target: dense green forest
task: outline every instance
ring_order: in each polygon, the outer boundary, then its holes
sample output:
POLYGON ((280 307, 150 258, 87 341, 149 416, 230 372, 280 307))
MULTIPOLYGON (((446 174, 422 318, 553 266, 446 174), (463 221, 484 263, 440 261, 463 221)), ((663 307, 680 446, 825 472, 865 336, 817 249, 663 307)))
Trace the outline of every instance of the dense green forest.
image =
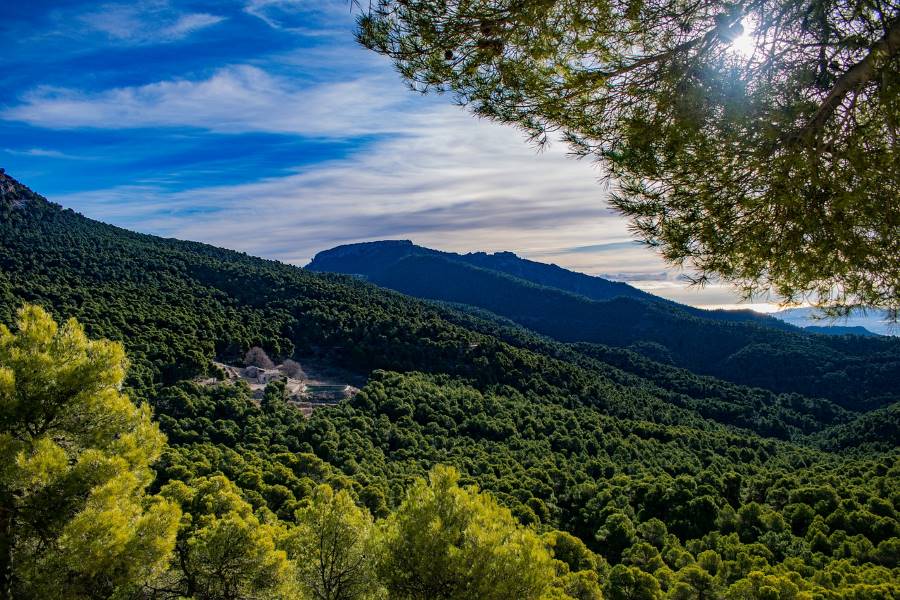
MULTIPOLYGON (((321 274, 201 244, 156 238, 97 223, 54 205, 16 184, 16 193, 0 199, 0 324, 0 374, 0 448, 8 468, 0 472, 3 562, 15 598, 469 598, 690 599, 897 598, 900 593, 900 473, 895 369, 885 360, 890 389, 880 397, 853 403, 743 386, 684 370, 666 346, 622 348, 591 343, 561 343, 486 312, 416 300, 348 277, 321 274), (354 398, 302 417, 276 382, 259 401, 241 384, 200 385, 198 378, 215 373, 210 361, 237 362, 250 346, 262 346, 272 357, 324 361, 365 376, 368 382, 354 398), (43 307, 61 323, 72 316, 83 325, 87 338, 65 325, 57 337, 39 309, 18 312, 25 303, 43 307), (88 408, 86 417, 59 420, 69 399, 88 408), (120 341, 128 358, 127 373, 118 347, 85 339, 120 341)), ((837 340, 834 352, 851 352, 855 340, 837 340)))
POLYGON ((377 242, 344 246, 319 253, 309 266, 312 270, 362 275, 374 283, 414 296, 480 307, 563 342, 590 342, 631 348, 653 359, 745 385, 826 398, 852 410, 875 408, 900 400, 895 378, 900 370, 900 339, 812 335, 775 319, 745 311, 705 311, 661 299, 621 284, 518 258, 508 253, 489 255, 478 253, 463 255, 440 252, 401 242, 377 242))

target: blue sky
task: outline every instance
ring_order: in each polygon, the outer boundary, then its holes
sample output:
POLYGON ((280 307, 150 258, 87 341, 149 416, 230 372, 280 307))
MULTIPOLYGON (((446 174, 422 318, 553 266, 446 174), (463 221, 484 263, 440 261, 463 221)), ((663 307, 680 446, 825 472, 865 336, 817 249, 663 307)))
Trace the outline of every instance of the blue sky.
POLYGON ((346 0, 135 0, 130 2, 38 1, 5 3, 0 21, 0 166, 40 193, 87 216, 143 232, 202 241, 303 265, 318 251, 343 243, 396 237, 451 251, 510 250, 526 257, 628 281, 650 291, 696 305, 730 305, 737 300, 727 287, 688 289, 677 270, 669 269, 650 251, 631 241, 626 222, 608 208, 596 165, 567 157, 562 143, 537 153, 516 130, 472 118, 445 98, 409 93, 386 60, 357 46, 353 39, 353 15, 346 0))

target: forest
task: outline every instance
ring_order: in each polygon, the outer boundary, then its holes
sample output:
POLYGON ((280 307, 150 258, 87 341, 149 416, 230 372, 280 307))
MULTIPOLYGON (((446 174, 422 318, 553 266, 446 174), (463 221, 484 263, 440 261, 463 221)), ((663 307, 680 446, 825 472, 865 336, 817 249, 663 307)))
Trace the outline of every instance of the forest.
MULTIPOLYGON (((138 234, 83 218, 15 183, 16 194, 0 199, 0 472, 0 548, 4 598, 335 598, 750 599, 892 599, 900 597, 900 420, 896 396, 896 345, 886 341, 881 362, 868 353, 859 368, 883 371, 864 398, 822 392, 836 375, 800 390, 728 381, 694 371, 669 347, 566 339, 479 308, 414 299, 350 277, 318 273, 210 246, 138 234), (304 416, 287 402, 281 385, 271 383, 259 401, 241 384, 200 385, 200 379, 216 375, 212 360, 236 364, 255 345, 276 359, 322 360, 362 375, 368 382, 354 398, 304 416)), ((837 353, 875 342, 848 337, 826 341, 837 353)))
POLYGON ((629 348, 656 360, 729 381, 779 392, 792 392, 829 399, 848 408, 875 408, 899 400, 894 376, 900 368, 900 341, 883 337, 811 335, 774 318, 747 311, 708 311, 686 306, 651 295, 630 286, 515 257, 509 253, 473 253, 464 255, 440 252, 406 243, 377 242, 343 246, 319 253, 308 267, 314 270, 360 275, 375 283, 413 296, 483 308, 542 334, 564 342, 589 342, 629 348))

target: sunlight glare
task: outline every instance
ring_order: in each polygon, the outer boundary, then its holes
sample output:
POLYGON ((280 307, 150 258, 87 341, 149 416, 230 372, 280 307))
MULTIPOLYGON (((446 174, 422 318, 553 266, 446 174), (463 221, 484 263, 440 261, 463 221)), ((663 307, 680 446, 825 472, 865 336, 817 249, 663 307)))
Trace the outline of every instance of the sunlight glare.
POLYGON ((743 29, 743 33, 732 41, 729 48, 730 51, 742 58, 749 58, 754 52, 756 43, 755 36, 756 22, 750 17, 744 19, 742 23, 743 29))

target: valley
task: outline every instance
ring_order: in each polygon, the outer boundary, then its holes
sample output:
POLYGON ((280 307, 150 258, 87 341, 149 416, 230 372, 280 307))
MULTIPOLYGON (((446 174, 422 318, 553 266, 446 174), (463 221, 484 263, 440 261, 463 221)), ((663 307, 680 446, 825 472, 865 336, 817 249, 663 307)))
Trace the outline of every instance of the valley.
MULTIPOLYGON (((408 514, 410 493, 426 494, 426 485, 477 486, 481 506, 498 506, 491 522, 506 523, 541 547, 536 565, 555 564, 546 585, 572 598, 615 597, 626 579, 644 581, 653 600, 703 581, 722 599, 756 598, 753 586, 783 590, 766 598, 890 598, 897 594, 898 500, 900 423, 896 394, 898 341, 812 336, 745 314, 736 323, 702 319, 670 304, 638 306, 655 320, 650 328, 619 313, 621 298, 599 301, 478 268, 467 288, 483 293, 491 281, 503 302, 484 307, 449 294, 436 301, 411 297, 347 275, 315 272, 202 244, 143 235, 93 221, 51 203, 5 175, 11 193, 0 206, 0 322, 14 328, 22 304, 40 305, 59 320, 76 317, 89 337, 121 341, 129 363, 123 389, 134 402, 146 404, 168 442, 153 466, 152 492, 166 493, 210 526, 218 522, 202 495, 227 488, 231 504, 271 529, 261 539, 278 540, 306 524, 305 510, 324 488, 345 491, 351 505, 383 528, 408 514), (713 348, 728 345, 739 355, 752 346, 792 347, 792 368, 804 378, 803 389, 829 392, 805 395, 761 365, 730 381, 688 368, 699 360, 684 333, 713 348), (570 333, 594 318, 618 338, 574 339, 560 327, 568 317, 570 333), (272 369, 238 367, 254 347, 273 358, 272 369), (306 376, 270 382, 289 359, 301 365, 306 376), (546 323, 528 320, 542 302, 546 323), (581 307, 587 312, 560 311, 560 306, 581 307), (309 392, 346 397, 309 398, 309 392), (563 543, 583 558, 564 553, 563 543)), ((455 281, 446 270, 426 271, 414 261, 421 282, 442 290, 455 281)), ((185 529, 181 539, 198 539, 206 529, 185 529)), ((187 582, 176 561, 169 575, 187 582)))

